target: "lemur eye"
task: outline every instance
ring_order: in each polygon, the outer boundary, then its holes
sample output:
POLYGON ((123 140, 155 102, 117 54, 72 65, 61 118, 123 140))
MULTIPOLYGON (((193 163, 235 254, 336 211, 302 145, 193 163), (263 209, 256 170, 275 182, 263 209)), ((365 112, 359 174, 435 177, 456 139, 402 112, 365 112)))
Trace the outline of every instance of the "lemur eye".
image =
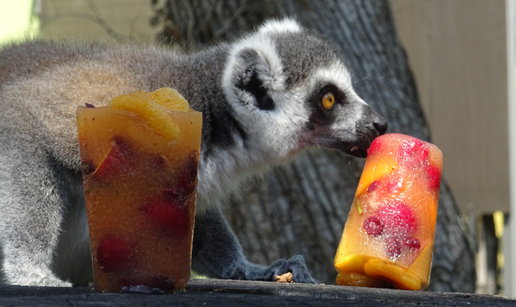
POLYGON ((332 92, 327 92, 322 98, 322 105, 326 110, 330 110, 333 106, 335 102, 335 98, 332 92))

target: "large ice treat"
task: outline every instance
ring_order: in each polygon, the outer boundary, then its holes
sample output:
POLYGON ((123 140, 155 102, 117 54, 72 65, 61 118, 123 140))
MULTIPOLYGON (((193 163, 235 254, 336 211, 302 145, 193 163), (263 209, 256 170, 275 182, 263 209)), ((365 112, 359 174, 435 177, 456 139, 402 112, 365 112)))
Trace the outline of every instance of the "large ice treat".
POLYGON ((96 108, 92 105, 77 108, 77 117, 81 159, 96 290, 116 292, 123 290, 150 291, 158 289, 168 292, 183 289, 189 279, 196 196, 197 174, 201 135, 202 114, 190 109, 188 103, 174 89, 162 88, 151 93, 140 91, 131 94, 115 97, 109 106, 96 108))
POLYGON ((387 134, 375 139, 369 150, 365 165, 334 261, 338 273, 337 284, 344 285, 378 287, 392 286, 400 289, 419 290, 427 287, 429 283, 442 167, 442 152, 434 145, 403 134, 387 134))

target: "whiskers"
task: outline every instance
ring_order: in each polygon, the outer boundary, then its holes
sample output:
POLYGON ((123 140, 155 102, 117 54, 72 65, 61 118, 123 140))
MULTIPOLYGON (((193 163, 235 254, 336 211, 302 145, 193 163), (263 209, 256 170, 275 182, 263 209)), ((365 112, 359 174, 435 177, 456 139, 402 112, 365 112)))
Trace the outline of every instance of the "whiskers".
POLYGON ((354 82, 353 87, 356 89, 358 89, 366 85, 375 87, 376 86, 380 86, 385 85, 385 79, 387 79, 382 77, 380 78, 371 76, 367 76, 356 82, 354 82))

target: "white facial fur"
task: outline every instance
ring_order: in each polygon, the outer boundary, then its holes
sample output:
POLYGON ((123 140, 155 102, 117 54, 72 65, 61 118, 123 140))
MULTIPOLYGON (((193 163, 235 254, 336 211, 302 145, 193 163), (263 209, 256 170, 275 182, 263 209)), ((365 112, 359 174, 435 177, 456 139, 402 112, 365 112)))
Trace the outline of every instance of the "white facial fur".
POLYGON ((211 185, 199 186, 202 195, 220 197, 216 194, 229 184, 237 182, 250 171, 259 169, 273 160, 280 160, 290 157, 293 151, 298 151, 300 144, 301 130, 308 120, 309 112, 303 103, 297 103, 304 99, 306 94, 299 91, 285 91, 285 79, 282 62, 269 35, 273 31, 301 31, 299 25, 291 20, 284 20, 266 23, 253 35, 243 39, 234 44, 230 50, 222 80, 222 86, 227 99, 235 113, 235 117, 247 133, 247 138, 244 145, 242 139, 236 138, 237 142, 230 150, 221 150, 213 152, 210 159, 200 166, 199 176, 204 178, 198 182, 211 185), (255 69, 275 104, 274 109, 269 111, 259 110, 254 103, 254 97, 249 93, 235 87, 238 77, 244 72, 248 65, 242 57, 240 52, 251 49, 257 53, 259 59, 256 64, 255 69))
POLYGON ((292 19, 286 18, 287 19, 277 20, 269 20, 259 27, 258 32, 261 33, 268 33, 273 32, 277 33, 286 32, 299 32, 302 30, 300 26, 296 21, 292 19))
MULTIPOLYGON (((312 80, 312 88, 318 82, 322 81, 326 83, 333 83, 344 92, 349 103, 355 103, 367 105, 355 92, 352 86, 352 82, 350 73, 343 63, 339 61, 336 61, 328 67, 321 68, 316 71, 312 80)), ((348 116, 347 120, 336 121, 330 128, 334 131, 341 131, 345 130, 354 134, 356 134, 354 122, 359 119, 362 115, 360 112, 354 113, 354 118, 348 116)))
MULTIPOLYGON (((227 100, 231 107, 235 118, 246 133, 245 141, 238 136, 234 138, 236 143, 232 147, 221 150, 212 150, 210 157, 201 164, 199 173, 200 179, 199 194, 207 198, 218 198, 220 191, 226 191, 225 187, 239 183, 240 179, 247 176, 249 172, 255 172, 266 166, 286 160, 302 149, 317 144, 317 140, 313 139, 313 134, 306 129, 313 111, 307 102, 317 86, 328 83, 336 86, 345 93, 347 99, 353 103, 366 104, 357 96, 352 87, 351 77, 345 65, 338 58, 311 73, 308 84, 303 82, 287 88, 283 63, 274 43, 271 33, 294 32, 302 31, 299 25, 291 20, 268 22, 255 33, 231 45, 222 78, 222 87, 227 100), (274 102, 274 109, 264 110, 258 107, 253 94, 239 87, 239 81, 249 77, 252 72, 256 73, 267 93, 274 102)), ((338 116, 340 120, 331 125, 330 129, 339 134, 346 133, 350 135, 355 133, 355 124, 361 115, 357 112, 350 114, 343 114, 347 111, 340 110, 342 116, 338 116)), ((201 211, 205 201, 200 200, 201 211)))
POLYGON ((261 158, 270 158, 281 159, 286 158, 299 147, 299 138, 303 127, 307 122, 310 114, 305 105, 301 103, 307 94, 297 89, 286 91, 284 69, 280 57, 270 36, 270 32, 298 32, 302 30, 295 21, 288 19, 278 21, 270 21, 263 25, 255 35, 246 38, 236 43, 231 50, 227 65, 223 77, 223 88, 226 95, 235 112, 239 114, 238 118, 252 139, 247 145, 254 147, 255 152, 261 152, 261 158), (239 54, 246 49, 251 49, 257 53, 259 58, 255 67, 259 77, 271 98, 275 102, 274 109, 269 111, 264 111, 257 108, 254 103, 254 97, 249 93, 235 87, 235 79, 248 64, 239 54))

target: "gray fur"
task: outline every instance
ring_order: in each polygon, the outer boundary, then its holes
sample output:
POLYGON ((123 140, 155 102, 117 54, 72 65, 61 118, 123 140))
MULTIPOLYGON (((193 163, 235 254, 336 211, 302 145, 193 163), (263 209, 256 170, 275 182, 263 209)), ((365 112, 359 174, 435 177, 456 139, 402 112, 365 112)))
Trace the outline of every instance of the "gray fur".
POLYGON ((193 253, 193 269, 214 277, 259 280, 272 280, 276 274, 292 271, 296 282, 314 282, 301 256, 279 261, 267 267, 249 263, 245 258, 237 239, 213 203, 237 185, 240 180, 272 164, 284 161, 303 149, 315 146, 325 146, 363 157, 373 138, 386 131, 385 121, 365 104, 353 91, 349 74, 335 50, 321 39, 303 30, 292 20, 270 22, 234 44, 223 44, 195 54, 185 55, 157 47, 113 46, 95 43, 65 43, 37 40, 8 46, 0 50, 0 211, 0 239, 3 255, 3 271, 8 284, 52 286, 82 285, 92 280, 88 232, 84 206, 75 114, 77 106, 89 103, 99 106, 107 105, 112 97, 142 89, 149 91, 165 86, 178 89, 194 109, 203 112, 203 128, 198 187, 198 204, 193 253), (328 84, 341 93, 341 99, 331 111, 321 111, 319 97, 321 89, 328 84))

